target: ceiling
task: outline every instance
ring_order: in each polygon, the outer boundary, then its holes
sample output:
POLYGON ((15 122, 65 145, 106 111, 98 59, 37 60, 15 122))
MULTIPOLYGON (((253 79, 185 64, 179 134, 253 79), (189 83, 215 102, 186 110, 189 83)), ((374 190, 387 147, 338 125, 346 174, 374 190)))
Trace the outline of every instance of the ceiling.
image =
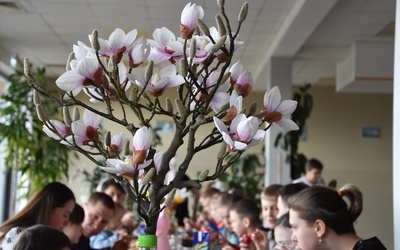
MULTIPOLYGON (((286 57, 293 58, 293 84, 303 84, 307 82, 315 84, 334 84, 338 71, 337 64, 347 59, 354 43, 362 42, 385 43, 392 47, 394 38, 395 0, 249 0, 249 13, 240 33, 240 37, 245 43, 237 52, 235 60, 240 59, 246 70, 251 71, 256 82, 255 88, 261 90, 265 88, 266 76, 266 68, 272 57, 286 57)), ((139 33, 151 38, 153 30, 164 26, 179 35, 179 24, 181 11, 188 1, 182 0, 17 0, 0 0, 0 67, 7 67, 11 56, 18 54, 22 57, 28 57, 35 66, 46 66, 48 74, 56 77, 64 72, 67 58, 72 49, 72 45, 79 41, 89 44, 88 35, 94 29, 98 29, 100 37, 107 39, 112 30, 117 27, 125 30, 138 29, 139 33)), ((215 26, 215 14, 219 13, 216 0, 199 0, 195 2, 204 8, 205 14, 203 21, 210 26, 215 26)), ((244 0, 226 0, 225 8, 233 29, 237 27, 237 17, 244 0)))

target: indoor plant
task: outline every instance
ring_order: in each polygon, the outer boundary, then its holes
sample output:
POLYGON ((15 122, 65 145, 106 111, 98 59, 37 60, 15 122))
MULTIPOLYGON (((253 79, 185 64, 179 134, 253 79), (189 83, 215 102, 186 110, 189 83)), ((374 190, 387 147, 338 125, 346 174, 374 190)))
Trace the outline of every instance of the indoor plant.
MULTIPOLYGON (((15 73, 9 76, 10 85, 0 97, 0 141, 4 142, 5 152, 5 164, 10 172, 12 169, 25 177, 19 183, 19 187, 24 187, 26 191, 22 198, 27 198, 45 184, 49 182, 68 178, 68 155, 70 151, 67 147, 58 143, 47 136, 42 130, 42 123, 36 115, 36 109, 30 98, 26 98, 31 95, 31 88, 28 83, 28 79, 24 74, 22 69, 23 65, 21 61, 17 59, 18 62, 15 73)), ((44 106, 46 106, 46 111, 53 116, 57 116, 60 105, 56 105, 43 99, 44 106)), ((39 68, 33 73, 37 79, 45 83, 45 68, 39 68)))
POLYGON ((202 7, 191 3, 186 5, 181 16, 181 37, 176 38, 174 34, 165 27, 153 31, 153 39, 136 38, 137 31, 133 30, 127 34, 120 29, 115 29, 107 40, 99 38, 96 29, 90 36, 91 47, 81 42, 77 43, 67 65, 67 71, 56 80, 57 86, 64 91, 60 97, 53 96, 32 77, 27 59, 24 73, 31 79, 30 83, 34 91, 34 100, 39 118, 43 121, 46 133, 50 136, 87 157, 102 169, 111 173, 120 183, 133 201, 137 203, 138 213, 146 223, 145 234, 154 235, 156 231, 157 219, 160 212, 173 198, 174 190, 185 187, 200 188, 200 183, 204 181, 215 180, 238 159, 246 149, 261 142, 267 129, 274 123, 290 129, 298 129, 297 125, 287 117, 296 109, 297 102, 290 100, 281 101, 280 91, 275 87, 265 94, 263 110, 258 111, 255 104, 246 111, 242 108, 242 99, 250 94, 253 83, 251 73, 243 70, 243 65, 237 62, 232 65, 232 58, 235 52, 243 43, 238 37, 241 26, 247 15, 248 3, 244 4, 239 14, 237 30, 233 31, 224 9, 224 0, 217 1, 222 13, 216 16, 217 28, 209 27, 201 20, 204 14, 202 7), (182 178, 189 167, 194 155, 202 150, 219 145, 219 153, 212 171, 205 170, 195 179, 183 181, 182 178), (160 152, 151 147, 152 137, 151 120, 161 116, 172 121, 174 125, 173 136, 166 151, 160 152), (50 119, 44 111, 39 99, 39 94, 44 95, 64 107, 64 121, 50 119), (104 137, 99 135, 98 130, 101 118, 107 119, 126 128, 133 136, 132 144, 121 134, 105 133, 104 137), (170 169, 169 163, 180 147, 185 147, 186 154, 183 160, 177 163, 178 169, 172 181, 166 182, 166 176, 170 169), (175 100, 167 99, 163 105, 160 99, 167 87, 176 89, 175 100), (215 124, 214 128, 203 138, 198 135, 198 129, 207 124, 215 124), (82 101, 75 96, 83 90, 92 103, 101 103, 100 106, 82 101), (148 60, 148 66, 141 72, 139 65, 148 60), (85 109, 82 120, 76 105, 85 109), (122 58, 130 58, 126 67, 122 58), (114 109, 120 109, 122 114, 117 116, 114 109), (75 105, 72 117, 69 109, 75 105))

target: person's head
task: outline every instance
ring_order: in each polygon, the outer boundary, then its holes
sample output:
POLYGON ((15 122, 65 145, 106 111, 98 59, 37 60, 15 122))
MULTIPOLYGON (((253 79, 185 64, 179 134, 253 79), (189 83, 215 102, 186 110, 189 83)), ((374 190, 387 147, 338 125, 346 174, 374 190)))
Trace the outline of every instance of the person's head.
POLYGON ((273 184, 266 187, 264 188, 261 194, 261 204, 262 216, 263 220, 267 223, 268 227, 268 228, 273 229, 275 225, 277 219, 278 211, 277 203, 278 193, 278 189, 282 187, 282 185, 278 184, 273 184))
POLYGON ((84 219, 85 214, 83 209, 79 204, 75 204, 75 206, 72 212, 69 217, 69 221, 67 225, 63 228, 63 232, 67 235, 70 240, 72 244, 74 244, 78 243, 79 239, 81 236, 83 232, 82 223, 84 219))
POLYGON ((243 234, 250 233, 254 232, 256 228, 260 225, 260 211, 256 203, 249 199, 242 199, 237 202, 231 207, 229 216, 230 224, 233 232, 238 236, 242 236, 243 234))
POLYGON ((204 212, 208 214, 208 216, 211 212, 211 209, 210 204, 213 196, 216 194, 220 193, 220 191, 212 186, 213 182, 212 182, 205 186, 201 193, 199 201, 203 208, 204 212))
POLYGON ((116 229, 121 227, 122 225, 122 219, 126 211, 122 205, 118 203, 114 203, 115 207, 114 213, 111 219, 105 228, 107 230, 116 230, 116 229))
POLYGON ((209 203, 209 218, 213 219, 215 223, 221 223, 223 219, 219 216, 218 211, 220 203, 221 196, 223 193, 221 192, 217 192, 219 193, 214 194, 213 198, 212 196, 209 203))
POLYGON ((287 214, 282 215, 276 222, 274 230, 274 239, 276 243, 276 245, 274 249, 279 250, 290 250, 295 249, 296 245, 296 242, 292 241, 291 237, 292 235, 292 230, 289 221, 289 213, 285 213, 287 214))
POLYGON ((15 243, 12 250, 40 250, 44 249, 57 250, 64 250, 71 249, 71 244, 69 238, 61 231, 48 226, 42 225, 37 225, 27 228, 20 234, 15 243))
POLYGON ((123 205, 124 202, 126 197, 126 193, 120 184, 118 183, 113 179, 109 179, 104 182, 103 183, 101 187, 101 191, 105 193, 111 197, 115 203, 119 203, 119 204, 123 205))
POLYGON ((278 193, 277 205, 278 211, 277 218, 278 218, 289 211, 288 202, 289 198, 295 195, 301 191, 309 186, 303 183, 296 183, 294 184, 288 184, 283 186, 277 191, 278 193))
POLYGON ((68 218, 74 207, 75 203, 75 197, 72 191, 65 185, 59 182, 53 182, 44 186, 33 195, 28 201, 26 205, 23 209, 1 225, 0 230, 1 233, 0 238, 1 240, 9 230, 14 227, 29 227, 38 224, 42 224, 61 230, 68 222, 68 218))
POLYGON ((342 235, 355 234, 354 222, 362 212, 362 194, 360 190, 354 186, 350 185, 346 185, 338 191, 327 187, 319 186, 313 186, 302 191, 292 199, 289 200, 289 218, 293 231, 292 240, 294 240, 301 249, 318 249, 323 242, 330 240, 330 235, 336 235, 335 240, 342 235), (349 205, 344 201, 343 196, 348 198, 349 205))
POLYGON ((111 219, 114 213, 115 205, 114 207, 114 202, 111 197, 104 193, 99 192, 95 192, 90 195, 88 202, 83 204, 83 207, 85 212, 85 216, 84 220, 82 224, 83 230, 83 234, 86 238, 100 233, 105 227, 111 219))
POLYGON ((316 185, 321 176, 323 168, 323 165, 319 160, 315 159, 311 159, 307 161, 305 167, 305 177, 312 185, 316 185))
POLYGON ((235 203, 243 198, 242 196, 233 190, 228 190, 227 192, 223 192, 219 197, 218 203, 218 207, 216 212, 218 217, 219 218, 223 221, 224 225, 230 230, 232 230, 232 229, 229 222, 229 213, 231 208, 235 203))

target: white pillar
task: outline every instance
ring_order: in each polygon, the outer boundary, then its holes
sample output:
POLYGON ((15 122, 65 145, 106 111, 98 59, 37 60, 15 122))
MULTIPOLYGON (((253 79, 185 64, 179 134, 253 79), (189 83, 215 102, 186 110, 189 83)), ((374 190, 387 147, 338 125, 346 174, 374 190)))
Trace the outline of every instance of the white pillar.
MULTIPOLYGON (((280 132, 285 133, 279 126, 273 125, 267 132, 265 142, 265 149, 266 167, 264 183, 266 186, 277 183, 286 184, 290 182, 290 163, 286 160, 287 156, 287 152, 280 147, 276 148, 275 143, 277 136, 280 132)), ((267 67, 267 90, 270 90, 273 86, 278 86, 281 92, 282 100, 288 99, 292 99, 292 57, 272 57, 267 67)))
MULTIPOLYGON (((393 212, 394 240, 394 249, 400 249, 400 153, 400 131, 397 129, 400 128, 400 25, 396 25, 395 36, 395 44, 394 67, 393 97, 393 212)), ((396 2, 396 22, 400 24, 400 1, 398 0, 396 2)))

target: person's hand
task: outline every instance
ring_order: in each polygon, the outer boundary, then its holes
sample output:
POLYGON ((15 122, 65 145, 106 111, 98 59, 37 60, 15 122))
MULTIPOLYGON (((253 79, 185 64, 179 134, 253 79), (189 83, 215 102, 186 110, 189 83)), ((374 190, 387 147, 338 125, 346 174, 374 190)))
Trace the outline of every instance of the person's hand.
POLYGON ((183 223, 184 221, 184 230, 187 232, 192 232, 195 227, 194 224, 195 226, 195 222, 188 218, 184 218, 183 223))
POLYGON ((245 234, 240 237, 240 249, 243 250, 257 250, 256 246, 255 245, 252 240, 250 235, 245 234))
POLYGON ((245 235, 241 237, 240 242, 240 249, 247 250, 269 250, 269 243, 267 235, 262 231, 257 229, 255 232, 249 235, 245 235))
POLYGON ((114 244, 112 248, 112 250, 128 250, 132 239, 133 237, 129 235, 123 235, 121 239, 117 240, 114 244))

